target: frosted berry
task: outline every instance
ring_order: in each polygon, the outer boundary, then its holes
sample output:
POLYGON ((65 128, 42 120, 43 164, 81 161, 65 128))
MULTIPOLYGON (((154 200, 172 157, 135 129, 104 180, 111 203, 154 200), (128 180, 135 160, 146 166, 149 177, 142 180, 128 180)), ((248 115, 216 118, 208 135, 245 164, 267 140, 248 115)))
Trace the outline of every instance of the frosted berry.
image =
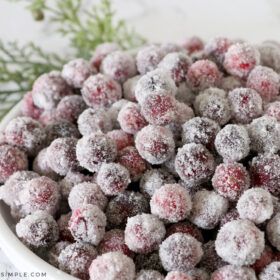
POLYGON ((190 66, 190 67, 187 74, 187 81, 190 86, 193 90, 198 91, 206 89, 206 88, 218 86, 218 85, 220 81, 220 76, 221 76, 216 64, 213 62, 209 60, 198 60, 190 66))
POLYGON ((189 275, 193 277, 193 280, 209 280, 210 275, 209 275, 207 271, 204 270, 206 269, 200 268, 195 268, 187 272, 189 275))
POLYGON ((127 133, 122 130, 119 130, 115 129, 117 130, 112 130, 107 133, 108 136, 115 141, 117 149, 117 151, 119 151, 126 147, 135 145, 134 144, 134 140, 132 135, 127 133))
POLYGON ((279 123, 280 119, 280 101, 275 101, 275 102, 268 104, 267 108, 266 109, 265 115, 269 115, 268 116, 276 118, 279 123))
POLYGON ((262 153, 268 153, 266 152, 275 153, 280 149, 280 125, 275 118, 267 116, 264 116, 253 120, 251 123, 248 127, 248 132, 250 137, 251 143, 251 149, 254 151, 262 153))
POLYGON ((23 99, 21 107, 21 112, 23 116, 31 117, 32 118, 36 120, 38 120, 43 111, 43 110, 35 106, 33 100, 33 96, 32 92, 27 92, 29 93, 26 93, 23 99))
POLYGON ((228 201, 223 197, 213 191, 209 191, 205 189, 198 191, 194 194, 193 199, 193 207, 190 216, 189 220, 200 228, 207 229, 212 229, 218 224, 222 217, 226 214, 228 207, 228 201))
POLYGON ((251 72, 247 80, 246 86, 255 90, 259 93, 263 100, 268 102, 274 100, 277 95, 279 94, 280 82, 279 74, 275 72, 271 69, 267 67, 261 66, 256 66, 251 72))
POLYGON ((20 238, 27 244, 31 246, 37 247, 48 246, 52 245, 58 240, 59 234, 58 227, 56 222, 52 216, 47 213, 43 211, 37 211, 27 216, 19 221, 16 226, 16 232, 19 238, 20 238))
POLYGON ((224 197, 231 201, 235 201, 239 198, 242 193, 250 187, 250 179, 249 174, 245 167, 241 163, 225 163, 221 164, 216 168, 215 173, 212 179, 212 183, 214 190, 224 197))
POLYGON ((88 204, 74 210, 70 219, 69 224, 69 228, 71 233, 76 241, 86 242, 90 243, 94 245, 98 245, 103 238, 105 231, 106 222, 106 218, 105 214, 101 211, 99 207, 95 205, 88 204))
POLYGON ((246 128, 240 125, 236 125, 228 124, 217 134, 215 141, 215 146, 217 151, 223 158, 223 160, 229 162, 238 161, 244 158, 249 154, 250 148, 250 140, 246 128))
POLYGON ((56 115, 57 119, 65 119, 71 122, 75 122, 78 118, 78 117, 86 108, 87 107, 81 96, 77 95, 70 95, 61 99, 61 100, 58 104, 56 110, 56 115))
POLYGON ((135 274, 135 266, 133 260, 120 252, 110 252, 97 257, 92 263, 89 269, 90 279, 93 280, 134 280, 135 274))
POLYGON ((257 228, 251 221, 245 220, 241 220, 232 221, 227 223, 222 227, 218 233, 215 243, 215 247, 218 255, 225 261, 231 264, 240 266, 245 265, 250 265, 254 263, 258 259, 259 259, 264 249, 264 233, 257 228))
POLYGON ((163 275, 159 272, 155 270, 142 270, 137 274, 135 279, 138 280, 163 280, 165 279, 163 275))
POLYGON ((273 246, 277 248, 278 251, 280 248, 280 213, 278 213, 268 222, 267 226, 266 231, 268 239, 273 246))
POLYGON ((135 251, 133 252, 141 253, 145 254, 153 251, 157 249, 164 237, 166 232, 164 224, 156 216, 149 214, 140 214, 142 215, 137 215, 133 217, 128 218, 125 230, 125 242, 130 250, 135 251))
POLYGON ((136 57, 136 61, 138 72, 143 75, 144 74, 153 70, 156 69, 159 63, 163 58, 165 54, 165 53, 160 47, 160 46, 153 45, 149 45, 139 50, 136 57))
POLYGON ((161 49, 165 52, 166 55, 170 53, 176 52, 180 52, 183 51, 182 46, 181 48, 178 44, 174 43, 168 42, 167 43, 163 43, 160 45, 161 49))
POLYGON ((156 190, 151 199, 150 204, 151 209, 151 213, 166 221, 174 223, 184 219, 188 216, 191 210, 192 206, 192 202, 189 193, 183 187, 178 184, 167 184, 156 190))
POLYGON ((161 261, 163 266, 166 271, 186 271, 190 270, 194 268, 196 264, 198 264, 203 254, 202 248, 201 247, 201 243, 191 236, 187 234, 181 233, 175 233, 170 236, 164 240, 160 246, 159 253, 161 261))
POLYGON ((192 276, 183 272, 177 271, 170 271, 172 272, 168 272, 167 277, 166 275, 165 280, 192 280, 193 278, 192 276))
POLYGON ((114 160, 116 156, 117 151, 116 150, 116 144, 111 138, 104 134, 100 133, 94 133, 83 137, 77 142, 77 146, 76 150, 77 158, 81 166, 87 169, 92 172, 97 172, 103 163, 110 162, 114 160))
POLYGON ((123 107, 119 112, 118 117, 117 119, 119 123, 122 130, 130 134, 134 134, 136 133, 148 124, 141 111, 140 105, 135 103, 130 102, 123 106, 123 107))
POLYGON ((261 188, 251 188, 243 193, 239 199, 237 204, 237 208, 239 215, 241 219, 246 219, 250 220, 256 224, 260 224, 267 220, 272 216, 273 212, 273 202, 271 194, 267 191, 261 188))
POLYGON ((56 113, 56 109, 50 109, 52 110, 47 110, 43 111, 38 120, 42 126, 43 125, 45 127, 50 124, 56 121, 57 119, 56 113))
POLYGON ((84 82, 90 75, 95 74, 97 72, 95 68, 91 66, 89 62, 81 58, 77 58, 69 62, 63 66, 62 72, 61 74, 63 78, 64 78, 68 85, 74 88, 82 88, 84 82))
POLYGON ((237 88, 229 92, 228 97, 230 102, 232 113, 233 120, 237 123, 241 123, 246 124, 250 123, 252 120, 262 115, 263 109, 263 104, 262 99, 258 93, 253 89, 245 88, 237 88))
POLYGON ((60 253, 58 258, 59 268, 60 269, 80 279, 85 280, 89 279, 89 274, 88 270, 92 262, 97 256, 97 252, 94 247, 89 244, 83 243, 75 243, 69 245, 64 249, 60 253))
POLYGON ((85 110, 79 115, 78 122, 78 128, 80 132, 83 136, 88 135, 92 133, 99 132, 107 133, 108 131, 112 130, 112 123, 110 117, 108 113, 101 109, 100 110, 96 110, 91 108, 89 108, 85 110))
POLYGON ((99 245, 99 253, 101 254, 105 254, 105 253, 118 251, 132 258, 134 257, 134 253, 129 249, 125 243, 125 238, 124 231, 118 229, 114 229, 105 233, 104 237, 100 244, 99 245))
POLYGON ((229 76, 221 78, 220 83, 218 87, 222 89, 227 92, 231 91, 237 88, 240 88, 244 86, 244 82, 240 79, 234 76, 229 76))
POLYGON ((44 129, 39 122, 29 117, 17 117, 9 122, 5 130, 5 134, 6 142, 11 145, 15 146, 26 151, 28 155, 34 155, 44 146, 46 137, 46 133, 44 129))
POLYGON ((66 241, 72 243, 74 243, 75 242, 73 237, 68 227, 69 221, 71 217, 72 213, 73 212, 69 212, 69 213, 61 215, 57 221, 58 226, 59 230, 59 240, 66 241))
POLYGON ((0 145, 0 183, 4 183, 12 174, 18 171, 25 170, 28 168, 28 160, 26 154, 17 148, 9 145, 0 145))
POLYGON ((75 209, 80 208, 86 204, 90 204, 98 206, 101 210, 104 210, 107 205, 108 201, 106 197, 103 193, 101 189, 97 184, 88 182, 84 182, 78 184, 73 187, 69 195, 68 201, 69 203, 70 208, 74 211, 75 209))
POLYGON ((70 246, 70 242, 66 241, 62 241, 58 242, 49 250, 48 255, 48 261, 49 263, 57 268, 59 267, 58 259, 59 255, 63 249, 64 250, 69 244, 70 246))
POLYGON ((125 99, 132 102, 137 102, 135 95, 135 89, 138 82, 141 77, 140 75, 137 75, 129 79, 125 82, 124 81, 123 88, 123 94, 125 99))
POLYGON ((259 64, 260 60, 260 55, 257 49, 251 45, 247 43, 236 43, 229 47, 228 51, 226 52, 224 61, 223 65, 227 72, 232 75, 244 79, 246 79, 255 66, 259 64))
POLYGON ((259 46, 258 49, 260 53, 260 64, 271 68, 278 73, 280 72, 280 49, 278 45, 272 44, 268 42, 265 42, 259 46))
POLYGON ((204 46, 202 39, 196 36, 192 36, 185 38, 180 44, 181 47, 187 50, 189 54, 191 54, 195 52, 203 50, 204 46))
POLYGON ((174 152, 175 147, 175 143, 171 131, 167 128, 159 126, 152 125, 148 125, 141 130, 136 136, 135 142, 137 150, 141 156, 151 164, 160 164, 164 162, 170 158, 174 152))
POLYGON ((256 261, 251 267, 255 270, 256 274, 260 274, 266 266, 273 262, 274 256, 274 254, 271 248, 267 245, 266 244, 264 251, 262 253, 260 258, 256 260, 256 261))
POLYGON ((118 154, 116 161, 127 168, 129 170, 132 183, 133 182, 138 181, 145 172, 149 167, 149 166, 145 159, 142 158, 136 148, 132 146, 128 146, 120 151, 118 154))
POLYGON ((134 59, 130 54, 123 51, 114 51, 116 52, 112 52, 105 57, 102 62, 100 69, 102 73, 112 78, 120 83, 123 83, 128 79, 136 75, 137 74, 136 63, 134 59))
POLYGON ((89 77, 84 83, 81 90, 82 96, 84 100, 88 106, 97 109, 106 109, 110 107, 115 102, 121 98, 122 94, 121 87, 118 82, 107 76, 102 74, 98 74, 89 77))
POLYGON ((178 174, 182 180, 191 185, 196 185, 208 181, 210 177, 213 173, 215 169, 215 163, 213 155, 201 144, 189 143, 191 144, 186 144, 181 148, 179 149, 175 159, 175 168, 178 174))
POLYGON ((279 274, 280 268, 280 262, 273 262, 266 267, 265 267, 261 274, 259 275, 259 279, 262 280, 272 280, 270 279, 279 280, 280 278, 280 272, 279 274))
POLYGON ((42 75, 34 82, 32 92, 34 105, 42 109, 46 110, 50 110, 55 108, 59 102, 63 97, 72 93, 71 89, 58 71, 53 71, 42 75))
POLYGON ((225 265, 214 272, 211 277, 211 280, 257 280, 257 278, 254 271, 250 268, 246 267, 239 267, 231 265, 225 265))

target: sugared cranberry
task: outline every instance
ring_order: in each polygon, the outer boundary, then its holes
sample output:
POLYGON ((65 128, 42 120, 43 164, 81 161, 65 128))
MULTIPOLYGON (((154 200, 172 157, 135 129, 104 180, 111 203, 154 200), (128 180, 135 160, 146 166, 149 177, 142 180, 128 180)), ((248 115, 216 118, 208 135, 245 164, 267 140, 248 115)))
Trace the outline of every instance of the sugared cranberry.
POLYGON ((59 102, 63 97, 72 93, 70 88, 62 77, 60 73, 61 72, 53 71, 42 75, 34 82, 32 92, 34 105, 42 109, 46 110, 50 110, 55 108, 59 102))
POLYGON ((136 136, 135 142, 137 150, 142 157, 152 164, 160 164, 164 162, 170 158, 174 152, 175 146, 174 140, 171 132, 168 128, 152 125, 150 125, 143 128, 136 136))
POLYGON ((226 52, 224 61, 223 65, 227 72, 232 75, 235 76, 239 77, 243 79, 247 78, 248 76, 255 66, 259 64, 260 60, 260 55, 257 49, 251 45, 247 43, 237 43, 229 47, 228 51, 226 52))
POLYGON ((272 69, 278 73, 280 72, 280 47, 274 44, 264 42, 264 43, 259 46, 258 49, 260 53, 260 64, 264 66, 272 68, 272 69))
POLYGON ((44 127, 47 126, 52 123, 56 121, 57 119, 56 113, 56 109, 50 109, 52 110, 47 110, 43 111, 38 120, 44 127))
POLYGON ((115 141, 117 149, 118 152, 126 147, 135 145, 134 144, 134 140, 132 135, 127 133, 122 130, 112 130, 108 132, 107 135, 115 141))
POLYGON ((227 92, 231 91, 237 88, 240 88, 244 86, 244 82, 240 79, 234 76, 229 76, 221 78, 220 83, 218 87, 222 89, 227 92))
POLYGON ((260 274, 266 266, 273 262, 274 254, 271 248, 267 245, 266 244, 264 251, 262 253, 260 258, 256 260, 256 261, 251 267, 255 270, 256 274, 260 274))
POLYGON ((116 144, 111 138, 104 134, 100 133, 95 133, 85 136, 78 141, 76 150, 77 158, 81 166, 87 169, 92 172, 97 172, 103 163, 109 162, 114 160, 116 156, 117 151, 116 150, 116 144))
POLYGON ((59 219, 57 221, 58 226, 59 230, 59 239, 63 241, 66 241, 72 243, 74 242, 74 239, 68 227, 69 221, 71 217, 72 213, 73 212, 69 212, 69 213, 61 215, 59 219))
POLYGON ((128 53, 121 51, 114 51, 116 52, 112 52, 105 57, 102 62, 100 69, 102 73, 121 83, 123 83, 128 79, 136 75, 137 74, 136 63, 133 57, 128 53))
POLYGON ((210 275, 208 273, 204 268, 195 268, 189 271, 188 272, 189 275, 192 276, 193 280, 209 280, 210 275))
POLYGON ((188 83, 191 87, 193 90, 198 91, 206 89, 206 88, 218 86, 218 85, 220 81, 220 73, 215 63, 209 60, 198 60, 190 66, 190 67, 187 74, 187 79, 188 83))
POLYGON ((170 271, 172 272, 168 272, 167 277, 166 275, 165 280, 192 280, 193 278, 192 276, 183 272, 177 271, 170 271))
POLYGON ((268 104, 267 108, 266 109, 265 115, 269 115, 268 116, 276 118, 279 123, 280 119, 280 101, 275 101, 275 102, 268 104))
POLYGON ((250 180, 249 173, 243 165, 239 163, 223 163, 216 168, 215 173, 212 179, 212 183, 214 190, 224 197, 232 201, 236 201, 244 191, 250 187, 250 180))
POLYGON ((161 261, 163 266, 166 271, 187 271, 193 269, 195 265, 199 262, 203 254, 202 248, 201 247, 201 243, 199 242, 193 237, 187 234, 181 233, 175 233, 170 236, 164 240, 160 246, 159 253, 161 261))
POLYGON ((262 280, 271 280, 271 279, 275 280, 279 280, 280 278, 280 272, 279 274, 280 268, 280 262, 272 262, 272 263, 265 267, 261 274, 259 275, 259 279, 262 280))
POLYGON ((86 242, 90 243, 94 245, 98 245, 103 238, 105 231, 106 221, 106 217, 104 213, 100 209, 97 205, 88 204, 74 210, 70 219, 69 224, 69 228, 71 233, 76 241, 86 242))
POLYGON ((90 279, 93 280, 134 280, 135 274, 135 266, 133 260, 120 252, 109 252, 97 257, 92 263, 89 269, 90 279))
POLYGON ((37 247, 48 246, 52 245, 57 241, 59 236, 59 232, 57 224, 53 217, 46 212, 42 211, 37 211, 29 215, 19 221, 16 226, 16 232, 19 237, 27 244, 31 246, 37 247))
POLYGON ((100 244, 99 245, 99 253, 101 254, 105 254, 105 253, 118 251, 132 258, 134 257, 134 253, 129 249, 125 243, 125 236, 124 231, 118 229, 114 229, 105 233, 104 237, 100 244))
POLYGON ((259 259, 264 249, 264 233, 257 228, 251 221, 245 220, 241 220, 232 221, 225 224, 219 231, 215 242, 215 246, 217 254, 225 261, 231 264, 240 266, 245 265, 250 265, 254 263, 258 259, 259 259))
POLYGON ((125 99, 132 102, 136 102, 137 101, 135 95, 135 89, 138 82, 141 77, 140 74, 129 79, 125 82, 124 81, 123 88, 123 94, 125 99))
POLYGON ((163 275, 159 272, 155 270, 141 270, 136 276, 135 280, 163 280, 165 279, 163 275))
POLYGON ((139 254, 134 258, 137 271, 140 271, 144 269, 147 270, 156 270, 162 272, 163 272, 163 268, 159 257, 158 251, 155 251, 149 254, 139 254))
POLYGON ((29 117, 17 117, 9 122, 5 130, 5 137, 8 144, 19 147, 20 148, 27 152, 28 155, 34 155, 44 146, 46 137, 46 133, 44 129, 39 122, 29 117))
POLYGON ((220 223, 220 227, 224 226, 225 224, 234 220, 240 219, 239 214, 236 208, 233 208, 227 212, 221 220, 220 223))
POLYGON ((184 39, 180 44, 181 47, 187 50, 189 54, 191 54, 195 52, 203 50, 204 46, 202 39, 197 36, 192 36, 184 39))
POLYGON ((35 106, 33 100, 33 96, 32 92, 27 92, 29 93, 26 93, 23 99, 21 108, 21 112, 23 116, 31 117, 32 118, 36 120, 38 120, 43 111, 43 110, 35 106))
POLYGON ((280 248, 280 213, 277 213, 268 223, 266 229, 266 231, 268 239, 273 246, 277 248, 278 251, 280 248))
POLYGON ((62 250, 64 250, 69 244, 70 246, 70 242, 66 241, 61 241, 59 242, 58 242, 49 250, 48 255, 48 261, 49 263, 57 268, 59 267, 58 258, 62 250))
POLYGON ((245 267, 241 267, 230 265, 225 265, 214 272, 211 277, 211 280, 257 280, 255 273, 251 268, 245 267))
POLYGON ((170 53, 183 51, 183 48, 179 46, 179 45, 175 43, 168 42, 166 43, 162 43, 160 46, 162 50, 163 50, 166 55, 170 53))
POLYGON ((125 230, 125 242, 130 250, 135 251, 133 252, 141 253, 145 254, 153 251, 157 249, 164 237, 166 232, 164 224, 156 216, 149 214, 143 214, 128 218, 125 230))
POLYGON ((122 94, 121 86, 115 81, 111 78, 105 75, 101 74, 97 74, 89 77, 84 83, 81 92, 85 102, 90 107, 98 109, 106 109, 110 107, 115 102, 121 98, 122 94))

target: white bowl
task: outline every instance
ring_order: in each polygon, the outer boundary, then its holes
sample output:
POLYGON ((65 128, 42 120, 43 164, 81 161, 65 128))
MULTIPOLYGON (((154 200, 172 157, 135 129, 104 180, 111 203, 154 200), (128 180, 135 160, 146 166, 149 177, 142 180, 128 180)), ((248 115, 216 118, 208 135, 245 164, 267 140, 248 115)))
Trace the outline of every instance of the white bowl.
MULTIPOLYGON (((28 273, 33 272, 39 272, 46 273, 46 277, 43 277, 39 279, 62 280, 73 280, 77 279, 57 269, 40 258, 25 246, 21 242, 17 237, 14 232, 14 227, 13 220, 10 214, 10 210, 8 206, 2 201, 0 201, 0 246, 1 248, 9 259, 19 271, 28 273)), ((13 108, 0 124, 0 131, 4 130, 10 120, 11 120, 20 114, 20 109, 21 103, 13 108)))

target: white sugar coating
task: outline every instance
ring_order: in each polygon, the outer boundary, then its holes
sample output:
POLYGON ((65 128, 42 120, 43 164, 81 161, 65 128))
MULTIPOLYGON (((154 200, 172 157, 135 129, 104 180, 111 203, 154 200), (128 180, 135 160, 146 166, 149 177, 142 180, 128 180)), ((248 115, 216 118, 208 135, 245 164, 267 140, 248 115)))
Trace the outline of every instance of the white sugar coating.
POLYGON ((47 158, 47 148, 44 148, 38 153, 33 162, 32 169, 37 173, 43 176, 49 177, 50 178, 56 181, 60 179, 61 177, 50 167, 49 162, 47 158))
POLYGON ((159 272, 155 270, 141 270, 136 276, 135 280, 163 280, 165 279, 163 275, 159 272))
POLYGON ((170 236, 163 241, 160 246, 159 253, 160 258, 163 266, 166 271, 187 271, 192 269, 198 264, 201 259, 203 252, 200 242, 193 237, 188 234, 180 233, 175 233, 170 236))
POLYGON ((268 239, 273 246, 277 248, 277 250, 280 250, 280 213, 278 213, 268 222, 266 230, 267 236, 268 239))
POLYGON ((213 155, 201 144, 190 143, 185 145, 179 149, 175 159, 175 168, 180 178, 188 184, 196 185, 205 182, 210 179, 210 176, 214 173, 215 167, 215 161, 213 155))
POLYGON ((107 55, 103 60, 100 68, 100 72, 112 78, 122 84, 123 83, 128 79, 136 75, 137 73, 136 62, 132 55, 126 52, 122 51, 114 51, 107 55))
POLYGON ((89 274, 88 270, 90 266, 92 261, 97 257, 97 252, 95 248, 89 244, 83 243, 74 243, 69 245, 64 249, 60 253, 58 258, 59 268, 60 269, 68 273, 81 279, 88 279, 88 274, 89 274))
POLYGON ((158 65, 165 55, 165 53, 161 48, 160 46, 154 45, 151 45, 144 47, 138 51, 136 58, 136 61, 138 72, 143 75, 157 68, 158 65))
POLYGON ((230 104, 231 107, 233 120, 237 123, 242 123, 246 124, 251 122, 254 119, 262 115, 263 109, 263 104, 261 96, 253 89, 245 88, 237 88, 229 92, 228 97, 230 104))
POLYGON ((136 102, 135 91, 136 86, 138 82, 141 77, 141 75, 137 75, 133 77, 128 79, 128 80, 124 82, 123 87, 123 94, 125 99, 132 102, 136 102))
POLYGON ((158 249, 159 244, 162 242, 166 233, 165 227, 163 223, 160 219, 155 216, 151 214, 139 214, 135 216, 128 218, 125 230, 125 242, 129 249, 133 251, 133 252, 142 253, 146 254, 155 250, 158 249))
POLYGON ((86 242, 90 243, 94 245, 98 245, 103 238, 105 232, 106 220, 106 216, 98 206, 90 204, 88 204, 78 208, 73 212, 69 222, 69 229, 72 235, 76 241, 86 242))
POLYGON ((89 270, 90 278, 92 280, 134 280, 135 274, 135 267, 134 263, 132 259, 119 252, 110 252, 97 257, 92 263, 89 270))
POLYGON ((141 193, 132 191, 125 191, 119 194, 115 197, 110 200, 106 209, 106 215, 110 226, 117 227, 125 225, 127 217, 132 217, 139 214, 149 212, 149 204, 146 198, 141 193))
POLYGON ((257 228, 251 221, 247 220, 240 220, 231 221, 225 224, 219 231, 215 242, 215 246, 217 254, 225 261, 231 264, 240 266, 245 265, 250 265, 254 263, 258 259, 259 259, 264 249, 264 233, 257 228))
POLYGON ((135 94, 136 100, 140 103, 138 104, 142 104, 142 103, 146 97, 154 93, 159 93, 164 92, 169 94, 175 96, 177 92, 177 88, 175 83, 168 72, 164 71, 161 69, 156 69, 156 70, 149 72, 141 77, 137 83, 135 89, 135 94))
POLYGON ((189 220, 200 228, 207 229, 212 229, 216 227, 219 222, 226 213, 228 208, 228 201, 224 198, 218 194, 213 191, 209 191, 204 189, 196 192, 193 196, 193 205, 189 220))
POLYGON ((189 68, 192 63, 192 59, 185 53, 181 52, 174 52, 167 54, 161 61, 158 66, 159 69, 162 69, 170 74, 172 78, 175 82, 176 83, 184 82, 186 79, 187 72, 189 68))
POLYGON ((183 129, 182 135, 182 139, 184 143, 193 143, 202 144, 209 148, 213 148, 213 146, 216 136, 220 130, 220 126, 214 121, 210 119, 201 117, 196 117, 191 119, 184 123, 182 127, 183 129))
POLYGON ((57 224, 53 217, 44 211, 37 211, 27 216, 19 221, 16 225, 16 232, 19 238, 20 238, 29 245, 36 247, 47 246, 51 246, 57 241, 59 236, 59 232, 57 224))
POLYGON ((61 119, 62 120, 57 120, 48 124, 46 128, 47 138, 47 144, 51 144, 52 141, 58 138, 65 138, 67 137, 80 138, 80 134, 75 124, 74 124, 67 120, 61 119))
POLYGON ((241 219, 247 219, 257 224, 262 223, 267 220, 272 216, 273 212, 273 202, 271 194, 267 191, 261 188, 251 188, 243 193, 239 199, 237 204, 237 208, 239 215, 241 219))
POLYGON ((86 182, 90 182, 92 180, 92 176, 88 176, 76 171, 70 170, 66 175, 59 183, 59 184, 61 191, 62 197, 68 199, 69 194, 72 188, 76 185, 80 183, 86 182))
POLYGON ((109 114, 105 111, 101 109, 100 110, 96 110, 91 108, 88 108, 80 114, 80 115, 77 122, 78 124, 78 128, 80 132, 83 136, 88 135, 95 132, 101 132, 106 133, 112 130, 112 122, 109 114))
POLYGON ((8 144, 16 146, 26 151, 28 155, 32 155, 32 156, 36 155, 39 150, 44 146, 46 138, 46 133, 44 129, 39 122, 29 117, 17 117, 9 122, 5 130, 5 137, 8 144))
POLYGON ((61 195, 60 194, 60 190, 59 186, 56 182, 45 176, 40 176, 42 177, 37 177, 30 180, 25 183, 22 190, 19 193, 19 199, 21 206, 22 204, 22 209, 25 214, 29 214, 35 211, 39 210, 43 210, 51 215, 55 214, 59 207, 61 195))
POLYGON ((77 144, 76 151, 77 158, 81 166, 87 169, 92 172, 97 172, 103 163, 110 162, 114 160, 117 154, 116 145, 114 141, 108 136, 104 134, 100 133, 95 133, 88 135, 84 136, 79 140, 77 144))
POLYGON ((60 241, 53 246, 48 253, 48 262, 52 265, 58 268, 59 264, 58 262, 58 258, 62 250, 64 250, 67 246, 71 244, 70 242, 66 241, 60 241))
POLYGON ((69 62, 63 66, 62 72, 61 74, 69 86, 76 88, 80 88, 82 87, 84 82, 90 75, 98 73, 97 72, 97 70, 93 67, 91 66, 89 62, 81 58, 77 58, 69 62))
POLYGON ((156 216, 163 220, 168 222, 175 223, 184 219, 189 215, 192 208, 192 203, 191 198, 187 190, 178 184, 166 184, 161 187, 155 191, 150 201, 151 213, 156 216))
MULTIPOLYGON (((214 272, 211 279, 216 280, 220 280, 218 279, 225 280, 257 280, 257 278, 255 272, 252 268, 235 266, 233 265, 226 265, 222 267, 214 272)), ((272 278, 268 278, 270 279, 272 280, 272 278)))
POLYGON ((240 125, 229 124, 222 128, 217 135, 215 141, 215 146, 217 151, 219 155, 223 157, 223 160, 229 162, 238 161, 244 158, 249 154, 250 148, 250 139, 247 131, 245 127, 240 125))
POLYGON ((116 163, 103 163, 97 175, 97 183, 105 194, 110 196, 119 194, 119 193, 124 191, 130 183, 131 182, 129 170, 120 164, 116 163))
POLYGON ((183 272, 179 271, 171 271, 166 275, 165 280, 193 280, 194 278, 187 273, 187 274, 183 272))
POLYGON ((55 139, 47 149, 46 155, 48 163, 50 168, 56 172, 58 174, 62 176, 65 176, 70 170, 74 169, 74 170, 78 169, 78 162, 76 156, 76 151, 77 139, 68 137, 69 138, 59 138, 55 139))
POLYGON ((90 107, 98 109, 107 109, 111 107, 113 103, 120 99, 122 96, 122 90, 120 84, 108 76, 98 73, 100 74, 90 76, 84 83, 81 92, 85 102, 90 107))
POLYGON ((136 147, 140 155, 151 164, 161 164, 169 159, 173 155, 175 148, 175 144, 172 132, 167 128, 159 126, 149 125, 145 127, 136 135, 135 142, 136 147))
POLYGON ((195 107, 196 113, 202 117, 210 118, 211 119, 222 125, 226 124, 230 119, 231 117, 231 111, 229 101, 224 90, 216 88, 210 88, 203 91, 196 97, 194 105, 195 107))
POLYGON ((276 46, 270 43, 262 43, 258 48, 258 49, 260 53, 260 64, 271 68, 275 71, 279 73, 280 71, 280 50, 279 46, 276 46))
POLYGON ((280 125, 274 117, 264 116, 253 120, 247 127, 248 131, 251 141, 251 150, 262 153, 276 153, 280 148, 280 125))
POLYGON ((250 72, 255 66, 259 64, 260 60, 260 54, 258 50, 253 46, 247 43, 236 43, 229 47, 228 51, 226 52, 224 61, 223 65, 227 72, 232 75, 241 78, 247 78, 250 72))
POLYGON ((195 268, 193 269, 189 271, 188 270, 188 274, 194 278, 194 280, 210 280, 210 275, 202 268, 195 268))
POLYGON ((191 105, 193 104, 193 100, 194 101, 196 96, 192 91, 189 86, 185 83, 180 83, 178 87, 177 93, 175 97, 180 102, 182 102, 190 106, 191 105))
POLYGON ((272 116, 270 117, 274 117, 278 120, 276 121, 280 121, 280 101, 277 101, 270 103, 266 105, 265 110, 265 115, 272 116))
POLYGON ((118 114, 117 120, 122 130, 130 134, 135 134, 145 126, 147 125, 147 122, 141 112, 141 108, 139 104, 132 102, 128 102, 121 108, 118 114))
POLYGON ((63 97, 72 93, 70 88, 62 77, 60 72, 56 71, 52 71, 42 75, 34 82, 32 92, 33 99, 34 105, 42 109, 46 110, 50 110, 55 108, 58 103, 63 97))
POLYGON ((234 90, 235 88, 239 88, 243 87, 244 83, 242 80, 234 76, 229 76, 225 77, 222 77, 220 81, 219 87, 227 92, 234 90))
POLYGON ((259 280, 279 280, 280 278, 280 262, 277 262, 275 261, 266 266, 260 274, 259 276, 259 280))
POLYGON ((120 126, 118 120, 117 120, 119 112, 125 104, 127 104, 129 101, 125 99, 121 99, 113 103, 113 104, 108 110, 107 112, 111 120, 113 128, 117 128, 116 129, 120 128, 120 126))
POLYGON ((83 206, 87 204, 92 204, 97 206, 102 210, 104 210, 107 205, 108 201, 107 197, 104 194, 98 185, 94 183, 87 182, 83 182, 78 184, 73 187, 69 195, 68 202, 71 209, 72 210, 74 210, 83 206))
POLYGON ((146 171, 141 178, 139 188, 140 186, 140 192, 149 197, 152 197, 155 191, 165 184, 172 184, 176 182, 172 175, 167 171, 161 168, 157 169, 151 169, 146 171))

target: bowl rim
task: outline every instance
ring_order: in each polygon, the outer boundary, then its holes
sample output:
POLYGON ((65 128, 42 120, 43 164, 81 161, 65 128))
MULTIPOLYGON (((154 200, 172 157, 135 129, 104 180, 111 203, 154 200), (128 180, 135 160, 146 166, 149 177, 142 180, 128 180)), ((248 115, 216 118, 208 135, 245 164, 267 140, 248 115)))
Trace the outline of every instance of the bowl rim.
MULTIPOLYGON (((14 266, 21 272, 25 272, 29 273, 34 272, 46 273, 46 277, 41 277, 46 279, 55 280, 59 279, 64 280, 77 280, 78 278, 72 276, 56 268, 42 259, 25 246, 18 238, 6 222, 2 214, 3 204, 4 204, 1 200, 0 223, 0 246, 4 253, 14 266)), ((4 117, 0 123, 0 131, 3 131, 9 122, 11 120, 16 117, 20 115, 22 103, 21 101, 4 117)))

